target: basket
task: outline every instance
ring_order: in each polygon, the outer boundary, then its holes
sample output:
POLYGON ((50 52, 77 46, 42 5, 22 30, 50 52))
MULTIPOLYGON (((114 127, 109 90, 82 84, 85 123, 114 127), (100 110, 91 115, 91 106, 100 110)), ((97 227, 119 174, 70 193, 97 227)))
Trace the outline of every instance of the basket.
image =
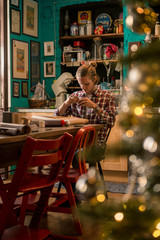
MULTIPOLYGON (((31 87, 28 93, 28 103, 30 108, 40 108, 47 107, 47 102, 49 101, 47 99, 43 100, 34 99, 30 99, 29 96, 31 90, 36 87, 36 85, 32 87, 31 87)), ((40 86, 43 90, 44 89, 46 95, 49 99, 50 100, 52 100, 47 93, 44 88, 40 86)))

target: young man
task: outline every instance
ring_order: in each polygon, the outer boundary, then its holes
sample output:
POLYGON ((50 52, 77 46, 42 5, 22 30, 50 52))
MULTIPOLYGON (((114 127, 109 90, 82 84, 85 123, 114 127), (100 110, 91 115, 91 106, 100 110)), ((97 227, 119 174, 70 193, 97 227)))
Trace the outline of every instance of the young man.
POLYGON ((89 119, 89 123, 94 124, 100 123, 104 124, 104 128, 98 131, 98 143, 104 143, 106 136, 107 132, 107 128, 111 128, 114 126, 116 113, 116 101, 114 96, 108 91, 100 89, 97 85, 99 81, 99 77, 96 71, 96 62, 89 62, 91 63, 84 64, 79 67, 76 73, 76 77, 80 86, 82 89, 82 91, 75 92, 71 94, 67 100, 57 109, 55 114, 61 116, 67 116, 71 115, 77 117, 89 119))

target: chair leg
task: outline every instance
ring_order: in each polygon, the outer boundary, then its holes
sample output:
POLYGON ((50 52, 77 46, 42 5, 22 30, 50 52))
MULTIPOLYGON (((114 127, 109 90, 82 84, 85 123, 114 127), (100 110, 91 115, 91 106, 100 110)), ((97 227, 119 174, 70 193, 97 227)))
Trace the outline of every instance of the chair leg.
POLYGON ((82 227, 80 221, 77 207, 74 194, 73 191, 72 186, 69 180, 67 179, 66 178, 65 184, 66 190, 68 194, 68 198, 71 209, 74 222, 77 234, 81 235, 83 234, 82 229, 82 227))
POLYGON ((104 179, 102 168, 100 162, 98 160, 98 166, 99 172, 102 178, 103 181, 104 179))
POLYGON ((48 204, 48 200, 53 188, 53 186, 51 186, 46 188, 45 188, 41 190, 41 194, 38 202, 36 206, 36 209, 34 210, 34 214, 32 218, 30 223, 30 227, 36 227, 38 226, 40 222, 42 217, 46 211, 48 204))
POLYGON ((60 192, 62 184, 60 181, 58 185, 57 193, 61 193, 60 192))
POLYGON ((22 201, 20 212, 19 220, 20 224, 24 225, 25 215, 26 215, 26 211, 28 200, 28 195, 24 195, 26 196, 23 196, 22 201))

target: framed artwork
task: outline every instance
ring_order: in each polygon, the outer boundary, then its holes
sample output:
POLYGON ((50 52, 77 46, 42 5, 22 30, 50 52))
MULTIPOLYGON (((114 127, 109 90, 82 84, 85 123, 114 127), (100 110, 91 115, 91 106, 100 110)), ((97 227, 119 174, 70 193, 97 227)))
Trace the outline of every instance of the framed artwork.
POLYGON ((12 9, 11 9, 11 21, 10 25, 11 29, 11 33, 17 34, 20 35, 20 23, 21 22, 20 18, 21 20, 20 15, 20 10, 12 9))
POLYGON ((51 62, 44 62, 44 77, 55 77, 55 62, 53 61, 49 61, 51 62))
POLYGON ((29 35, 34 37, 38 37, 38 2, 31 0, 23 0, 23 34, 29 35))
POLYGON ((10 0, 10 4, 13 6, 19 7, 19 0, 10 0))
POLYGON ((22 81, 21 84, 21 93, 22 97, 28 97, 28 82, 26 81, 22 81))
POLYGON ((32 87, 38 83, 39 80, 40 82, 40 43, 35 41, 30 41, 30 57, 31 73, 31 87, 32 87))
POLYGON ((13 97, 15 97, 19 98, 20 94, 20 83, 18 82, 13 81, 13 97))
POLYGON ((44 56, 50 56, 54 55, 54 42, 52 41, 48 42, 44 42, 44 56))
POLYGON ((29 61, 28 56, 29 52, 28 51, 28 43, 26 42, 13 39, 12 42, 12 78, 21 79, 28 79, 29 77, 29 61))

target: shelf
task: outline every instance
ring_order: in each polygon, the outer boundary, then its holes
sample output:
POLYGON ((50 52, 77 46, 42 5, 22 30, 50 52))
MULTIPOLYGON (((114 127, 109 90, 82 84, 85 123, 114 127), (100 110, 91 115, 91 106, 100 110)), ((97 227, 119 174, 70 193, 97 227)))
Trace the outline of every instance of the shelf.
POLYGON ((87 39, 85 40, 89 39, 92 39, 96 37, 107 38, 122 38, 124 37, 124 33, 109 33, 107 34, 91 35, 75 36, 64 36, 59 38, 62 40, 72 40, 83 39, 87 39))
MULTIPOLYGON (((73 67, 80 66, 81 63, 85 61, 79 62, 75 61, 73 62, 61 62, 61 65, 68 65, 69 67, 73 67)), ((105 63, 105 64, 109 62, 119 62, 119 60, 117 59, 111 59, 109 60, 89 60, 92 61, 96 61, 98 63, 105 63)), ((88 62, 90 61, 86 61, 84 62, 88 62)))

